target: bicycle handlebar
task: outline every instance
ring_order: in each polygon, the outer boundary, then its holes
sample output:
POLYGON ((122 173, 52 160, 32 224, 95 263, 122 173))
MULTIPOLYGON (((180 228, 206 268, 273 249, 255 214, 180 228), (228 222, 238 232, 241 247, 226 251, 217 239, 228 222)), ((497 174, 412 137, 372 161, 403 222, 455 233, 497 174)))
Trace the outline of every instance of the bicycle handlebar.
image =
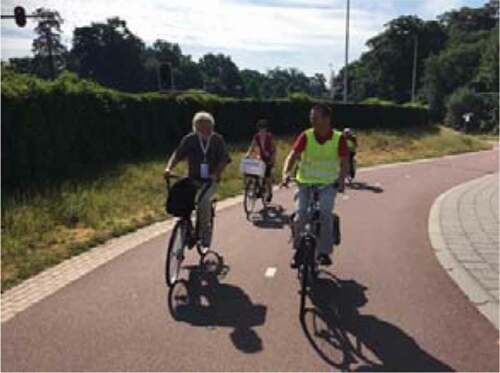
MULTIPOLYGON (((165 175, 165 179, 167 184, 167 191, 169 192, 171 188, 170 181, 170 179, 181 179, 186 177, 181 175, 171 173, 167 175, 165 175)), ((193 180, 201 187, 203 185, 205 185, 210 186, 213 182, 213 180, 211 179, 204 179, 200 180, 192 179, 193 180)))
MULTIPOLYGON (((315 184, 307 185, 308 187, 315 188, 320 190, 329 186, 333 185, 335 187, 333 188, 338 188, 339 184, 338 182, 333 182, 335 183, 323 184, 315 184)), ((296 178, 292 177, 291 177, 287 183, 282 183, 281 182, 280 187, 289 187, 290 182, 295 184, 298 185, 300 184, 296 178)))

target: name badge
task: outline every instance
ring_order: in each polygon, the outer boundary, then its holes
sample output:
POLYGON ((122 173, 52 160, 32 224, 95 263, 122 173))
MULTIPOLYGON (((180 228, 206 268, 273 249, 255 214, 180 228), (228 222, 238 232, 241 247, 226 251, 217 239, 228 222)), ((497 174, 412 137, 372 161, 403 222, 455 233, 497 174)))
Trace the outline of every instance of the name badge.
POLYGON ((202 179, 208 179, 209 177, 209 167, 208 163, 201 163, 200 166, 200 175, 202 179))

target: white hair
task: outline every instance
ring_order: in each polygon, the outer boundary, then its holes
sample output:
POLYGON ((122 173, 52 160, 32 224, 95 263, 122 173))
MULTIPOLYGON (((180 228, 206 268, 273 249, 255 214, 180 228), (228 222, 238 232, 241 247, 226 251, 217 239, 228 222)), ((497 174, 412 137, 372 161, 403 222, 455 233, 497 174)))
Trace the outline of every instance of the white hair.
POLYGON ((204 111, 201 111, 196 113, 193 117, 192 122, 192 128, 194 132, 196 132, 198 128, 197 126, 200 121, 205 121, 209 122, 213 130, 215 123, 213 116, 209 113, 204 111))

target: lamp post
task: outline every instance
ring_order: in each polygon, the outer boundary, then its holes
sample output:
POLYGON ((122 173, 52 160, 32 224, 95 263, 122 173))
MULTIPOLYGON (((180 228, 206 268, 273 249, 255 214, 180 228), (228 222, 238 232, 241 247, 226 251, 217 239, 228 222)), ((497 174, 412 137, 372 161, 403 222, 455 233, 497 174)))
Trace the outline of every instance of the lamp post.
POLYGON ((345 57, 344 78, 344 95, 343 99, 344 103, 347 103, 348 91, 348 60, 349 38, 349 29, 350 7, 350 0, 347 0, 346 9, 346 30, 345 51, 345 57))
POLYGON ((330 97, 332 101, 335 99, 335 84, 334 80, 335 78, 335 73, 333 69, 333 65, 330 63, 329 62, 330 76, 329 80, 330 86, 330 97))
POLYGON ((414 57, 413 62, 412 83, 412 94, 411 99, 413 103, 415 100, 416 81, 417 65, 418 45, 418 34, 414 34, 414 57))

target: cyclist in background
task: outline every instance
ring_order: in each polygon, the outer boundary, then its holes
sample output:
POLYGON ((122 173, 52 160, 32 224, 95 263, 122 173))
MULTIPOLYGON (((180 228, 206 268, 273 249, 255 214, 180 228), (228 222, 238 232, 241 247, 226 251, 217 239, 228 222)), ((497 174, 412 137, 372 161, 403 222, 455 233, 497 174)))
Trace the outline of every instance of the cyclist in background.
POLYGON ((266 202, 269 203, 272 198, 272 172, 276 159, 276 149, 271 132, 268 129, 268 122, 264 119, 260 119, 256 125, 258 131, 253 138, 250 146, 246 154, 247 159, 257 153, 258 157, 266 164, 266 169, 264 181, 264 184, 267 191, 267 198, 266 202))
MULTIPOLYGON (((295 232, 302 232, 310 195, 308 186, 315 185, 322 186, 319 197, 321 211, 320 216, 321 231, 317 246, 319 263, 323 265, 332 265, 330 256, 333 250, 334 239, 333 234, 333 221, 332 212, 337 191, 343 192, 346 172, 348 165, 348 150, 346 140, 341 132, 332 129, 331 122, 331 111, 329 107, 323 104, 317 104, 310 110, 310 120, 312 127, 301 133, 295 143, 284 164, 282 185, 287 185, 291 178, 291 173, 297 161, 299 161, 296 177, 298 184, 298 190, 296 196, 295 232)), ((298 268, 298 258, 296 252, 291 262, 291 268, 298 268)))
POLYGON ((343 130, 343 134, 346 139, 349 152, 349 172, 350 180, 354 179, 355 175, 355 172, 354 159, 356 155, 358 145, 357 138, 354 134, 352 130, 350 128, 346 128, 343 130))

